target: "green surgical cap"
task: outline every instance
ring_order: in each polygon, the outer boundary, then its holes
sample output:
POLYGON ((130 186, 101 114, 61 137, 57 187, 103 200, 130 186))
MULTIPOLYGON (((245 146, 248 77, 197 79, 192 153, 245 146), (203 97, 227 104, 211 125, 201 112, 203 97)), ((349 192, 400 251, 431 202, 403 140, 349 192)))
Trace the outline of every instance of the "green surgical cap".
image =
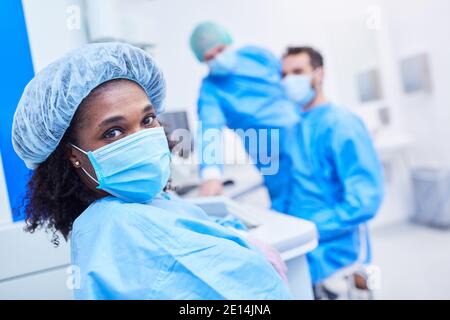
POLYGON ((200 62, 204 61, 204 54, 209 50, 217 46, 222 45, 232 45, 232 39, 230 33, 222 26, 218 24, 211 22, 205 22, 198 25, 194 30, 191 36, 190 40, 190 44, 193 51, 196 57, 200 62))

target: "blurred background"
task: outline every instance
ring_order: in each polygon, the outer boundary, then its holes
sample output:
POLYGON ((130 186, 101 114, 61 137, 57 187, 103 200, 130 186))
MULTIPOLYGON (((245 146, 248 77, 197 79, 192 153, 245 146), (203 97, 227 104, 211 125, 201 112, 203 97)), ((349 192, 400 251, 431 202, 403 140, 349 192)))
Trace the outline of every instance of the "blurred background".
MULTIPOLYGON (((0 62, 4 73, 1 89, 3 100, 0 117, 0 251, 21 250, 20 244, 30 238, 15 231, 23 218, 16 209, 24 190, 26 171, 12 150, 10 138, 12 116, 25 84, 41 69, 70 50, 89 42, 124 41, 141 47, 153 55, 165 74, 168 86, 167 112, 181 112, 186 115, 188 126, 193 130, 196 125, 196 104, 201 80, 207 72, 207 68, 197 62, 189 47, 189 37, 195 25, 205 20, 221 23, 229 29, 237 46, 251 44, 267 48, 279 57, 288 45, 310 45, 320 50, 325 58, 325 90, 331 101, 351 109, 363 118, 372 135, 385 170, 386 184, 386 198, 378 215, 370 224, 374 258, 372 262, 380 268, 381 281, 375 297, 382 299, 450 299, 450 287, 450 120, 450 2, 446 0, 338 0, 118 0, 7 0, 0 3, 1 25, 3 42, 0 62)), ((31 269, 24 255, 10 262, 0 256, 0 292, 6 292, 14 279, 14 288, 20 287, 23 276, 32 277, 36 274, 46 274, 45 284, 67 276, 63 270, 68 262, 67 244, 53 250, 49 241, 48 248, 36 258, 31 269)), ((260 205, 268 205, 267 194, 258 192, 243 200, 260 205)), ((229 156, 244 151, 233 149, 226 152, 229 156)), ((235 138, 230 132, 226 139, 231 142, 235 138)))

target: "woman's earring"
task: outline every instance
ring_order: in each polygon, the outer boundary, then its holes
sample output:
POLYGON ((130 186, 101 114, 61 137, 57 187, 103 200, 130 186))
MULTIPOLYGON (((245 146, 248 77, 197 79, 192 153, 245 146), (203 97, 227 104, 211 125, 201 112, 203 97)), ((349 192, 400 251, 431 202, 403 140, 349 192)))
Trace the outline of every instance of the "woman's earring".
POLYGON ((80 161, 76 160, 78 161, 74 161, 76 162, 74 163, 76 167, 80 167, 80 161))

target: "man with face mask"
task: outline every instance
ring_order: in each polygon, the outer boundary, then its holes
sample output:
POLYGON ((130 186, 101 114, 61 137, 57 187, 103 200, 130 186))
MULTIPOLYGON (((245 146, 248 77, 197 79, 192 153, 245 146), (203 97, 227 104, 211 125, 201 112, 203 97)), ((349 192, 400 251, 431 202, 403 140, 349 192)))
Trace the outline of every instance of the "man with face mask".
POLYGON ((197 26, 193 32, 190 41, 191 47, 198 61, 208 65, 209 72, 202 82, 198 104, 198 114, 203 133, 199 140, 201 144, 200 152, 203 156, 200 171, 203 182, 200 192, 202 196, 219 195, 222 191, 222 150, 215 149, 216 154, 214 159, 206 159, 209 155, 210 141, 206 138, 208 130, 222 130, 225 126, 235 130, 241 129, 245 132, 255 132, 258 140, 256 150, 251 146, 255 141, 243 138, 244 147, 262 174, 271 199, 273 209, 284 212, 286 208, 286 202, 290 186, 291 149, 288 143, 292 143, 294 129, 299 121, 299 114, 296 107, 286 96, 281 80, 281 62, 267 50, 252 46, 233 48, 231 36, 226 29, 216 23, 206 22, 197 26), (264 159, 265 155, 270 155, 270 164, 264 159))
POLYGON ((367 238, 361 238, 360 228, 376 214, 383 197, 383 182, 382 169, 370 137, 363 123, 357 116, 346 109, 337 106, 327 100, 323 91, 324 72, 322 55, 311 47, 289 47, 283 58, 283 81, 287 94, 300 108, 302 117, 296 139, 298 155, 294 156, 293 185, 287 211, 289 214, 313 221, 317 226, 319 233, 319 247, 308 256, 313 282, 319 289, 322 282, 340 269, 362 259, 370 261, 370 247, 367 238))

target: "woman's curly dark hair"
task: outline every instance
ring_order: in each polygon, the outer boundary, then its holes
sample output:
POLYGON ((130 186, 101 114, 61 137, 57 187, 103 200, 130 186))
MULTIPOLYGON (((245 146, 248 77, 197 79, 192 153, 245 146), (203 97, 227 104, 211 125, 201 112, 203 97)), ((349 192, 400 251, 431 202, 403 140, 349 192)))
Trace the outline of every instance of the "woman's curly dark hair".
MULTIPOLYGON (((77 145, 75 134, 84 116, 84 112, 89 95, 80 105, 70 125, 58 146, 49 157, 34 170, 27 186, 27 191, 24 198, 22 206, 26 216, 25 220, 26 224, 25 230, 32 233, 36 230, 42 228, 47 231, 51 230, 53 233, 52 242, 55 246, 59 246, 59 240, 58 231, 62 234, 65 240, 67 240, 72 229, 73 221, 91 204, 99 198, 97 194, 88 188, 81 180, 67 155, 66 147, 69 142, 77 145)), ((170 151, 175 144, 168 137, 170 151)), ((93 90, 100 89, 107 86, 108 82, 93 90)))
POLYGON ((74 220, 92 203, 97 199, 97 195, 83 183, 69 160, 66 153, 66 145, 70 140, 71 131, 68 131, 52 154, 48 157, 46 161, 40 164, 32 174, 27 186, 27 192, 25 196, 24 203, 26 218, 26 224, 25 231, 32 232, 39 228, 43 228, 53 231, 52 243, 57 247, 59 244, 58 230, 67 241, 74 220))

